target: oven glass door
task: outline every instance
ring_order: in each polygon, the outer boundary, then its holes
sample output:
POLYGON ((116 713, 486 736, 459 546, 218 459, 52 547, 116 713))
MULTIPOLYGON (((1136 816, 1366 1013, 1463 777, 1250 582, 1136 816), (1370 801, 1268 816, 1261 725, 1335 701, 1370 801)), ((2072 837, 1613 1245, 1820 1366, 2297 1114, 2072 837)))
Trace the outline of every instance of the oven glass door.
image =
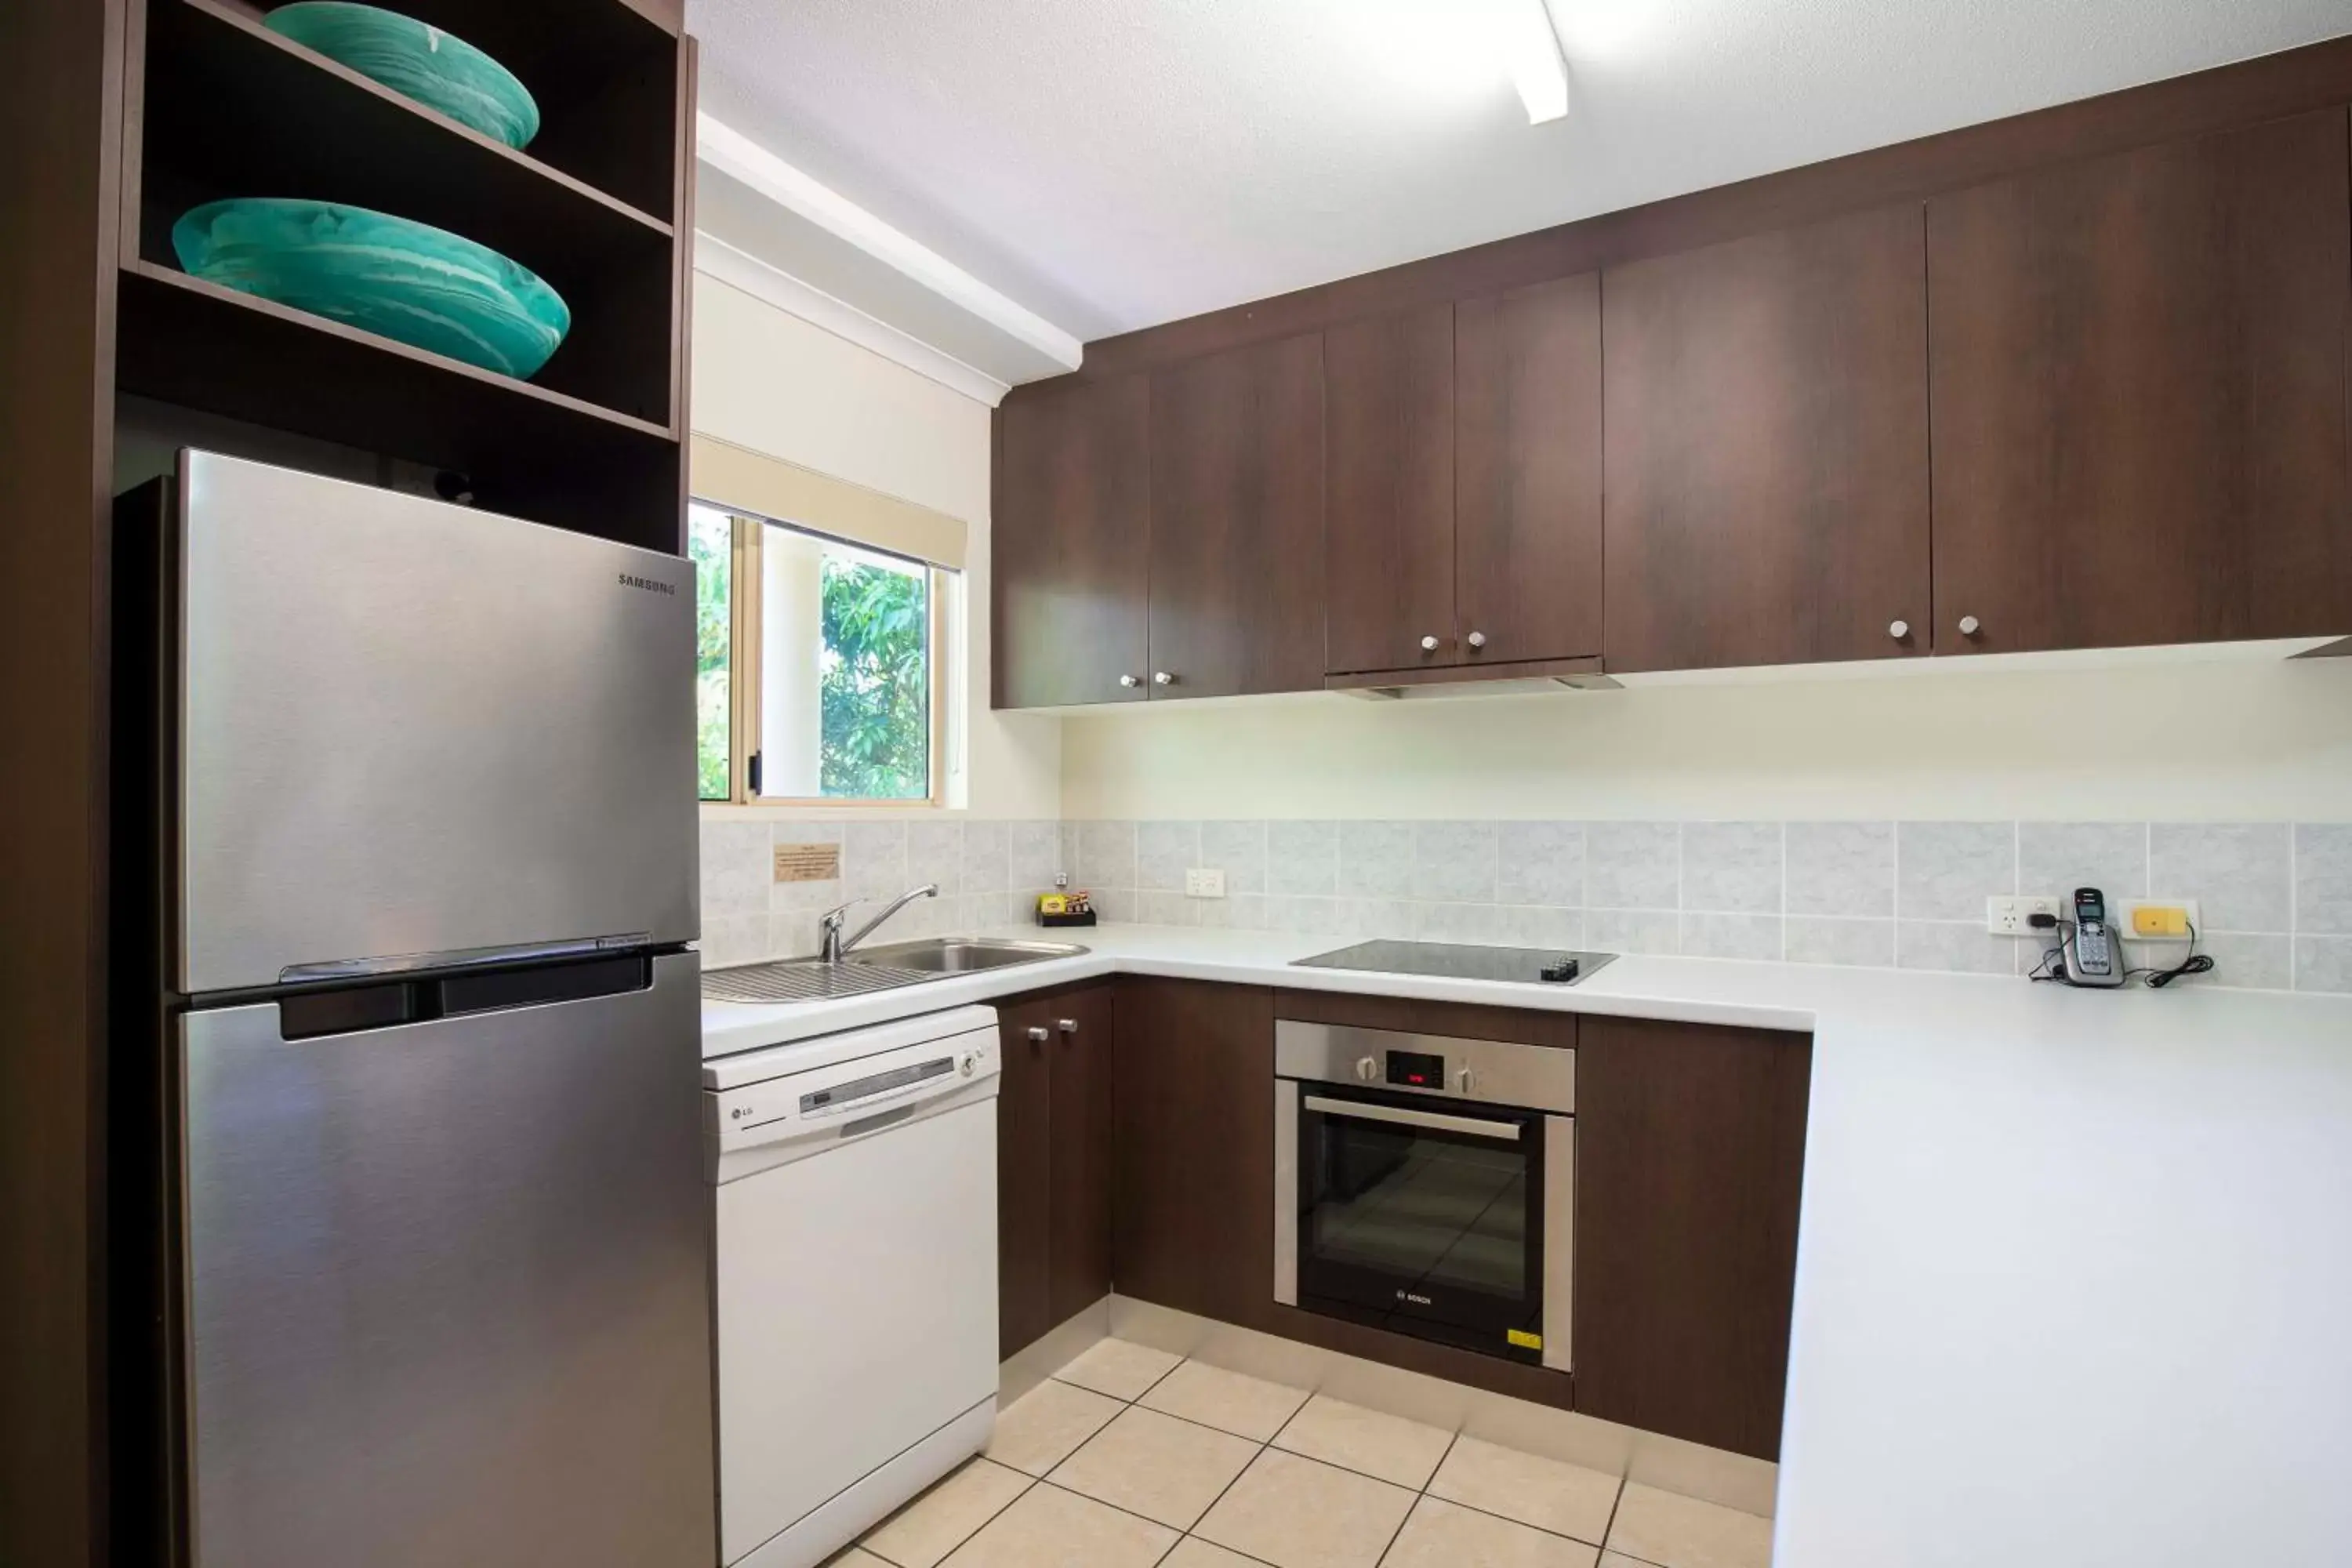
POLYGON ((1535 1364, 1542 1360, 1545 1114, 1302 1082, 1298 1101, 1298 1289, 1301 1306, 1535 1364))

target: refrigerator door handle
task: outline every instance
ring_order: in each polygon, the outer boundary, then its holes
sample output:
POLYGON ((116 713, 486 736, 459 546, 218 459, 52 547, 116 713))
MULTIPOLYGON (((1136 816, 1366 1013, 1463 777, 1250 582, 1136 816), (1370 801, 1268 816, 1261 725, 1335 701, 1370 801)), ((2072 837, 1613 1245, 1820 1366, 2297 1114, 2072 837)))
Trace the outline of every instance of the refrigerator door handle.
POLYGON ((593 937, 440 952, 416 953, 327 961, 288 965, 280 971, 279 983, 286 985, 382 978, 423 972, 548 962, 649 946, 651 934, 640 931, 593 937))

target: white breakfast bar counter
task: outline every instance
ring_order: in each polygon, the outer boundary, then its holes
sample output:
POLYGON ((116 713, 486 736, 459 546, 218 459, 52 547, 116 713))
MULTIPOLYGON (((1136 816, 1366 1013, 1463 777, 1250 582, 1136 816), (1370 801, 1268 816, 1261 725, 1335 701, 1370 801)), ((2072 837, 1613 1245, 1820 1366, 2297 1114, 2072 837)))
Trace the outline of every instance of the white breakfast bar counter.
POLYGON ((2352 1563, 2352 998, 2181 986, 2084 993, 2007 978, 1678 958, 1622 957, 1571 988, 1292 968, 1291 961, 1340 944, 1323 937, 1111 925, 1065 933, 1024 927, 991 934, 1084 942, 1089 953, 836 1001, 759 1006, 705 1003, 705 1058, 1107 974, 1122 973, 1811 1031, 1815 1043, 1774 1557, 1777 1568, 2311 1567, 2352 1563))

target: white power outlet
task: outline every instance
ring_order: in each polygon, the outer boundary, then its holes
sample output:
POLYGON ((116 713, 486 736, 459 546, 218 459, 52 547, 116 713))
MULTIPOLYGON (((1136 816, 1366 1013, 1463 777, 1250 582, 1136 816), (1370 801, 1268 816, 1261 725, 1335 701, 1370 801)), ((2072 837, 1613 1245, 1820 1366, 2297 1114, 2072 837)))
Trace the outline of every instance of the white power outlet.
POLYGON ((1186 871, 1185 893, 1188 898, 1222 900, 1225 897, 1224 874, 1222 868, 1192 868, 1186 871))
POLYGON ((1987 931, 1990 934, 2012 937, 2057 936, 2054 929, 2038 931, 2028 922, 2031 915, 2039 914, 2060 917, 2063 908, 2061 899, 2053 896, 1996 896, 1988 898, 1987 931))

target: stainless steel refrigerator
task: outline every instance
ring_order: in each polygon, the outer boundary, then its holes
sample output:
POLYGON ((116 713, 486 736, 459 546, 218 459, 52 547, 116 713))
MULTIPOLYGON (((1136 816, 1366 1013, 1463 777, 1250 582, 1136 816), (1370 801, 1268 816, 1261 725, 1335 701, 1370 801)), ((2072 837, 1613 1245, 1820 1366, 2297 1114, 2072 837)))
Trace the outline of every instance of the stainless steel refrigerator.
POLYGON ((186 1553, 197 1568, 385 1568, 542 1563, 574 1568, 707 1568, 716 1553, 709 1195, 700 1162, 694 737, 695 573, 688 561, 425 500, 189 452, 160 512, 163 927, 175 1140, 176 1367, 186 1553))

